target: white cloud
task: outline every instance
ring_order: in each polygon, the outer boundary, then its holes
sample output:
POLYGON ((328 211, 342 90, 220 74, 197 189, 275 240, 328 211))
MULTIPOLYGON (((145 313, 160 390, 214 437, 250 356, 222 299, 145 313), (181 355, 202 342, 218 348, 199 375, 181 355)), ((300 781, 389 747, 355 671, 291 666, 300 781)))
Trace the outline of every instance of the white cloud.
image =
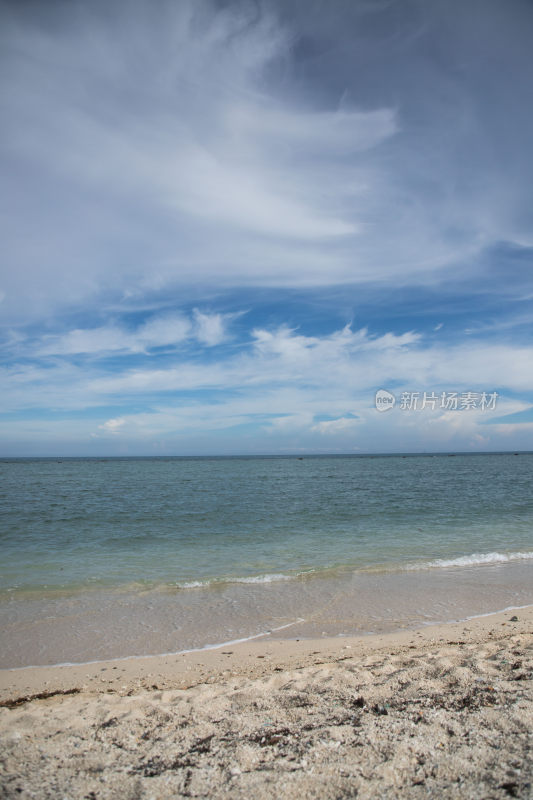
POLYGON ((257 329, 252 332, 255 342, 255 350, 266 359, 277 358, 283 363, 294 364, 300 369, 322 363, 329 363, 333 369, 336 362, 341 366, 353 353, 375 350, 387 351, 400 349, 416 343, 421 336, 413 331, 400 335, 389 333, 379 337, 369 336, 366 327, 354 332, 348 324, 342 329, 326 336, 303 336, 287 327, 281 327, 273 331, 257 329))
POLYGON ((266 426, 267 430, 279 433, 290 433, 308 428, 312 424, 313 416, 310 412, 301 410, 293 413, 271 418, 266 426))
POLYGON ((60 335, 47 335, 43 337, 42 344, 36 344, 35 352, 40 356, 86 354, 96 356, 111 352, 132 353, 149 352, 158 347, 172 348, 185 342, 194 340, 206 346, 214 346, 223 342, 228 336, 228 325, 238 314, 203 313, 196 309, 191 320, 181 315, 171 314, 161 314, 153 317, 135 329, 129 330, 116 324, 89 329, 76 329, 60 335))
MULTIPOLYGON (((171 205, 200 220, 205 218, 217 224, 230 225, 245 232, 253 232, 272 237, 288 237, 305 240, 317 240, 357 233, 357 226, 349 218, 345 219, 331 212, 326 203, 317 203, 317 188, 311 175, 288 165, 284 169, 278 161, 275 167, 256 155, 254 162, 247 163, 223 152, 217 153, 191 145, 185 151, 170 157, 174 167, 162 166, 161 173, 164 182, 161 189, 171 205)), ((337 195, 343 187, 338 184, 337 195)))
MULTIPOLYGON (((5 407, 35 409, 38 416, 13 421, 0 420, 0 433, 6 449, 14 438, 34 451, 39 442, 49 450, 62 441, 77 443, 77 453, 85 442, 96 440, 104 447, 116 441, 116 447, 130 446, 132 453, 149 452, 158 441, 165 452, 226 452, 307 450, 321 451, 357 448, 366 451, 473 449, 526 448, 532 444, 533 423, 485 425, 493 419, 531 405, 502 395, 494 411, 444 412, 439 410, 406 412, 396 408, 388 414, 379 414, 374 407, 374 387, 369 385, 366 366, 370 362, 384 383, 391 364, 382 350, 353 353, 346 369, 329 371, 326 358, 308 366, 302 376, 294 377, 294 369, 277 355, 272 359, 279 368, 276 379, 272 379, 273 370, 255 350, 247 357, 233 355, 217 366, 183 364, 170 370, 144 370, 119 374, 114 380, 78 368, 53 366, 47 370, 21 370, 17 380, 9 378, 8 391, 2 394, 5 407), (149 409, 103 420, 96 428, 90 417, 64 415, 61 421, 38 419, 39 407, 74 410, 115 403, 141 405, 148 396, 149 409), (208 386, 225 391, 215 394, 182 395, 180 389, 200 391, 208 386), (218 435, 236 428, 235 435, 221 439, 218 435), (245 434, 238 428, 247 425, 245 434)), ((404 373, 405 388, 418 389, 412 366, 404 373)), ((464 387, 453 384, 456 390, 471 388, 473 375, 464 387)), ((483 384, 483 373, 476 373, 475 379, 483 384)), ((424 357, 420 343, 415 346, 424 357)))
POLYGON ((351 431, 361 425, 360 420, 352 417, 340 417, 342 418, 321 421, 312 426, 311 430, 316 431, 322 434, 333 434, 351 431))
POLYGON ((213 346, 221 343, 226 339, 227 335, 226 325, 228 320, 235 315, 217 313, 213 314, 207 314, 203 313, 197 309, 194 310, 195 334, 197 340, 208 346, 213 346))
POLYGON ((271 285, 302 286, 381 280, 432 282, 440 268, 476 252, 489 240, 480 235, 480 222, 472 217, 473 199, 463 202, 448 186, 447 165, 429 180, 430 193, 419 191, 419 176, 428 170, 416 136, 402 117, 402 104, 361 107, 321 100, 287 73, 285 80, 275 79, 276 67, 294 62, 294 30, 273 13, 272 7, 234 4, 223 10, 208 1, 162 2, 154 15, 148 3, 116 3, 109 18, 96 3, 85 8, 81 18, 64 6, 50 9, 48 26, 29 16, 5 16, 0 34, 5 60, 0 79, 5 157, 13 183, 5 187, 15 199, 5 214, 4 250, 10 267, 3 287, 9 298, 9 314, 18 319, 79 303, 98 305, 100 293, 142 292, 154 287, 271 285))
POLYGON ((302 149, 323 159, 332 153, 343 154, 372 148, 396 133, 398 129, 395 111, 391 109, 380 109, 376 111, 340 110, 335 111, 297 112, 275 107, 265 107, 261 109, 242 106, 229 109, 227 116, 230 128, 237 139, 246 141, 252 135, 255 141, 260 140, 267 148, 292 147, 296 149, 292 155, 297 155, 302 149))
MULTIPOLYGON (((236 392, 244 399, 236 413, 274 413, 284 416, 305 413, 344 417, 350 412, 360 415, 361 409, 372 409, 375 387, 393 388, 397 396, 402 390, 492 391, 501 387, 513 392, 533 391, 533 348, 468 341, 468 345, 447 345, 424 340, 415 332, 374 337, 364 329, 353 331, 348 327, 324 336, 305 336, 286 327, 273 330, 255 329, 248 345, 242 344, 214 362, 205 363, 189 359, 186 351, 177 351, 170 362, 150 367, 148 362, 136 368, 116 367, 112 375, 93 360, 83 367, 55 358, 43 367, 23 365, 3 369, 0 375, 3 385, 2 397, 4 409, 39 408, 81 408, 118 402, 135 402, 147 396, 160 406, 160 393, 174 393, 210 390, 236 392), (272 401, 278 394, 281 399, 279 403, 272 401)), ((151 342, 175 341, 176 333, 172 324, 152 336, 151 342)), ((221 334, 218 322, 203 331, 206 341, 215 342, 221 334)), ((134 338, 131 348, 140 342, 134 338)))
POLYGON ((154 317, 140 327, 133 338, 146 348, 168 345, 175 345, 182 342, 190 336, 192 332, 192 327, 189 320, 177 315, 163 315, 165 316, 154 317))
POLYGON ((126 421, 124 418, 115 418, 108 420, 104 423, 98 426, 98 428, 106 433, 117 434, 119 433, 121 428, 125 425, 126 421))
POLYGON ((36 353, 41 356, 56 355, 95 354, 113 351, 126 351, 132 349, 132 341, 126 330, 113 326, 107 326, 91 329, 75 329, 60 336, 44 336, 43 345, 37 347, 36 353))
MULTIPOLYGON (((159 0, 156 14, 149 0, 102 2, 84 3, 4 4, 0 8, 0 148, 6 204, 1 216, 4 271, 0 279, 3 333, 2 406, 6 411, 46 408, 49 412, 132 405, 152 410, 116 417, 117 447, 130 436, 168 435, 256 424, 274 441, 293 432, 318 446, 363 433, 400 444, 402 432, 443 442, 506 436, 511 425, 480 433, 478 416, 384 415, 378 420, 372 405, 374 389, 497 389, 514 393, 533 391, 533 351, 527 343, 527 313, 472 319, 465 342, 450 344, 443 335, 424 337, 386 322, 389 311, 377 286, 363 290, 362 304, 377 296, 383 336, 347 327, 328 335, 305 335, 294 327, 252 322, 250 336, 237 339, 230 314, 213 312, 221 295, 243 297, 246 287, 275 289, 290 303, 286 287, 348 286, 343 319, 359 304, 358 285, 381 282, 391 299, 399 286, 449 284, 437 317, 456 290, 459 299, 503 288, 516 299, 528 299, 526 246, 531 242, 530 86, 532 13, 524 5, 510 13, 504 0, 494 0, 482 26, 469 5, 418 4, 405 14, 399 37, 394 3, 343 2, 338 15, 327 12, 325 4, 222 2, 214 0, 159 0), (495 246, 507 254, 500 265, 489 260, 495 246), (503 73, 491 54, 498 51, 507 65, 503 73), (525 335, 512 343, 517 323, 525 335), (198 307, 188 315, 175 309, 198 307)), ((418 300, 401 292, 391 311, 395 320, 418 300)), ((102 440, 113 431, 108 409, 92 426, 102 440)), ((64 429, 90 435, 83 422, 64 429)), ((31 440, 29 423, 15 423, 31 440)), ((451 316, 445 326, 451 338, 455 322, 451 316)))

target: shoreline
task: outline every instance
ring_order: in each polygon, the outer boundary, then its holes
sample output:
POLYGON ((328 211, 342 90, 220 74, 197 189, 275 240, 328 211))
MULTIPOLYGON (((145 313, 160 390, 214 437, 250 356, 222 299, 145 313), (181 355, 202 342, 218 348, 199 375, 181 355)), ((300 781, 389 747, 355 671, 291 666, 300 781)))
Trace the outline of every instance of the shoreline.
POLYGON ((259 676, 274 669, 302 668, 312 663, 314 654, 320 663, 329 658, 333 660, 347 655, 346 651, 351 650, 350 656, 365 655, 377 651, 395 651, 406 647, 428 645, 458 635, 476 641, 490 635, 495 636, 501 626, 520 633, 533 635, 533 605, 512 606, 499 611, 475 615, 457 621, 445 622, 391 632, 360 635, 294 639, 278 639, 274 636, 275 630, 247 638, 179 652, 97 660, 79 663, 19 667, 0 669, 0 705, 18 698, 42 692, 60 693, 74 690, 82 692, 129 692, 133 688, 148 688, 148 678, 158 677, 158 688, 184 688, 181 684, 198 685, 204 680, 217 681, 225 678, 228 670, 236 674, 259 676), (109 672, 119 674, 103 677, 101 672, 109 672), (519 616, 517 623, 510 620, 511 616, 519 616))
POLYGON ((86 664, 161 655, 169 657, 269 638, 319 640, 326 638, 367 637, 475 617, 502 609, 520 608, 532 604, 531 562, 515 560, 511 562, 411 572, 407 571, 379 574, 349 571, 333 578, 318 577, 302 581, 282 581, 278 583, 234 583, 219 589, 202 588, 173 592, 150 591, 118 594, 99 591, 43 601, 33 600, 0 604, 0 626, 3 630, 0 670, 45 666, 86 664))
MULTIPOLYGON (((244 637, 171 652, 135 655, 90 660, 81 662, 62 662, 51 664, 33 664, 16 667, 0 668, 0 688, 2 684, 1 677, 2 673, 16 672, 28 670, 55 669, 96 666, 101 664, 108 665, 115 663, 152 659, 166 659, 183 655, 198 654, 246 644, 261 639, 277 641, 272 635, 306 621, 301 618, 280 626, 259 633, 244 637)), ((416 633, 427 628, 439 628, 445 625, 461 624, 484 618, 533 608, 533 604, 510 606, 498 610, 470 615, 458 620, 448 620, 440 622, 430 622, 417 626, 411 626, 381 634, 372 632, 351 636, 344 634, 322 638, 305 637, 280 640, 285 643, 293 641, 311 641, 316 645, 325 641, 331 642, 349 640, 357 641, 394 636, 399 633, 416 633)))

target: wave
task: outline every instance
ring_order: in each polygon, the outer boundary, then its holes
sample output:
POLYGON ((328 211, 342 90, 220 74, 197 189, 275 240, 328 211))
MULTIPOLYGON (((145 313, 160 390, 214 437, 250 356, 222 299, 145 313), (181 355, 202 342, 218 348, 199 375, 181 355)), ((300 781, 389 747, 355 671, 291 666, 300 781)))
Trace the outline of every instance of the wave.
POLYGON ((311 576, 318 577, 338 577, 346 573, 369 572, 392 572, 415 571, 453 567, 471 567, 525 560, 533 560, 533 550, 507 553, 494 552, 486 553, 477 553, 451 558, 445 558, 406 564, 398 563, 360 566, 347 564, 338 565, 334 568, 330 565, 292 573, 271 573, 253 576, 229 576, 183 582, 178 582, 172 585, 179 589, 188 589, 216 587, 231 584, 266 584, 275 582, 295 580, 311 576))
POLYGON ((533 559, 533 551, 520 552, 502 553, 497 552, 483 553, 478 553, 447 559, 438 559, 428 562, 408 565, 405 569, 410 570, 418 570, 432 568, 461 567, 467 567, 486 564, 507 563, 505 562, 533 559))
POLYGON ((241 584, 258 584, 275 582, 295 579, 310 572, 300 572, 292 574, 285 574, 279 573, 250 576, 223 577, 183 582, 178 582, 174 585, 178 588, 182 589, 205 588, 210 586, 223 585, 234 583, 241 584))
POLYGON ((372 574, 395 573, 452 568, 471 567, 500 564, 525 560, 533 560, 533 551, 519 551, 507 553, 495 552, 477 553, 449 558, 443 558, 431 560, 386 562, 370 564, 351 562, 323 565, 297 571, 284 573, 269 573, 247 576, 217 576, 195 580, 171 582, 137 581, 116 585, 97 582, 86 584, 51 586, 9 586, 0 588, 0 601, 7 600, 12 601, 17 597, 60 597, 76 594, 105 590, 113 592, 141 594, 153 592, 163 592, 202 589, 215 589, 237 584, 260 585, 291 581, 301 581, 314 578, 327 578, 336 579, 350 574, 367 573, 372 574))

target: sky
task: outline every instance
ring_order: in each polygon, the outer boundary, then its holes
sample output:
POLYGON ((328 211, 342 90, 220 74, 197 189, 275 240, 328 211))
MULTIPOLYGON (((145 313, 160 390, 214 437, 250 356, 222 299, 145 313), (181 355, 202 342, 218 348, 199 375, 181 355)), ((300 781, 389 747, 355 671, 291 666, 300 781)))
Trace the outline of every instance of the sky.
POLYGON ((526 0, 115 0, 0 0, 0 456, 93 456, 432 452, 533 450, 533 102, 533 3, 526 0))

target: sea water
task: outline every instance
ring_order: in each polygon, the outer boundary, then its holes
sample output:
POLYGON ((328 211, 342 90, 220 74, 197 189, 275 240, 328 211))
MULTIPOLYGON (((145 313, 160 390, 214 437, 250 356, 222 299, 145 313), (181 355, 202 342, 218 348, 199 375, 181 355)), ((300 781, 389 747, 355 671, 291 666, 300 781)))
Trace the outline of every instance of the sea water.
POLYGON ((533 454, 429 455, 274 457, 58 459, 5 459, 0 462, 0 620, 2 624, 0 667, 180 651, 262 634, 277 627, 284 636, 366 634, 533 603, 533 454))

